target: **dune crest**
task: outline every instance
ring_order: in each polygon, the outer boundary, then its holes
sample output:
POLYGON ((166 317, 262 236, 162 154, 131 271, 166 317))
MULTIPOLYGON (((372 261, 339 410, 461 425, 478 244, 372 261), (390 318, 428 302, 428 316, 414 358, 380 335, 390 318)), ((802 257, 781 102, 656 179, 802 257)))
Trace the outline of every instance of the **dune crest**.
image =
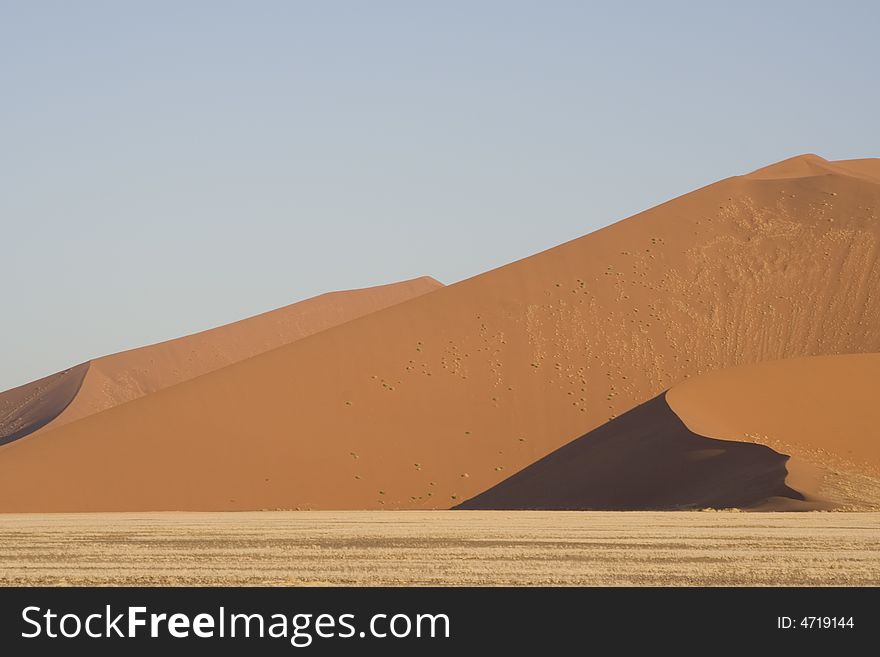
POLYGON ((841 172, 858 176, 873 182, 880 183, 880 159, 874 158, 865 158, 861 159, 856 159, 835 161, 834 164, 841 172))
POLYGON ((880 183, 880 159, 870 159, 830 161, 814 154, 802 154, 756 170, 743 177, 755 180, 775 180, 800 178, 834 174, 854 177, 870 182, 880 183))

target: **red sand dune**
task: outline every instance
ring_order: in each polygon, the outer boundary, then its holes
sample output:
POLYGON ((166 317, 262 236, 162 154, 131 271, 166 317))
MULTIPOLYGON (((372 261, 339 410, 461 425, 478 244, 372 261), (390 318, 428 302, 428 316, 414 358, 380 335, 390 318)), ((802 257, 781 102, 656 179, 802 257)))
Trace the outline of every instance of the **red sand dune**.
POLYGON ((460 505, 461 509, 638 510, 747 507, 766 504, 771 499, 803 500, 803 495, 786 484, 786 457, 763 445, 745 442, 713 440, 691 432, 669 407, 662 394, 562 447, 512 476, 460 505))
POLYGON ((741 364, 811 355, 880 351, 880 186, 867 175, 877 163, 842 166, 811 156, 780 164, 784 177, 761 174, 727 179, 550 250, 341 325, 55 429, 0 447, 0 511, 317 508, 449 508, 476 496, 557 449, 692 376, 741 364))
POLYGON ((880 406, 876 402, 880 388, 880 353, 788 359, 724 369, 691 379, 565 446, 459 506, 465 509, 651 509, 727 507, 774 509, 880 509, 880 406))
POLYGON ((811 501, 856 507, 875 506, 880 497, 880 354, 854 354, 773 361, 714 372, 676 386, 665 396, 671 408, 693 432, 712 438, 760 443, 789 456, 787 483, 811 501))
POLYGON ((45 428, 52 429, 286 344, 320 331, 439 288, 443 285, 428 276, 398 283, 356 290, 328 293, 220 327, 172 340, 95 359, 65 371, 16 388, 0 394, 0 445, 45 428))

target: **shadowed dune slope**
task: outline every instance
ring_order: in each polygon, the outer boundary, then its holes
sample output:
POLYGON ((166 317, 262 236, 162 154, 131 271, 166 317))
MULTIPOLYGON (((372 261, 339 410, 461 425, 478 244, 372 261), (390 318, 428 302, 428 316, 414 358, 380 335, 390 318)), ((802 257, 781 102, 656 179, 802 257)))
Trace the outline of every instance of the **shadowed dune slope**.
POLYGON ((691 432, 669 407, 662 394, 566 445, 495 486, 460 505, 460 509, 627 510, 749 507, 766 503, 771 498, 785 498, 790 501, 804 500, 803 496, 785 484, 787 457, 763 445, 709 439, 691 432))
POLYGON ((329 293, 226 325, 180 338, 103 357, 0 394, 0 444, 14 440, 43 428, 54 428, 187 380, 375 311, 442 287, 440 283, 428 276, 398 283, 356 290, 329 293))
POLYGON ((284 508, 344 509, 449 508, 477 495, 557 449, 689 377, 735 365, 799 356, 880 351, 880 185, 839 170, 815 176, 811 169, 798 178, 729 178, 550 250, 341 325, 33 437, 0 447, 0 510, 206 510, 284 508))
POLYGON ((0 394, 0 446, 36 431, 54 419, 64 411, 75 397, 90 366, 86 363, 15 388, 0 394))

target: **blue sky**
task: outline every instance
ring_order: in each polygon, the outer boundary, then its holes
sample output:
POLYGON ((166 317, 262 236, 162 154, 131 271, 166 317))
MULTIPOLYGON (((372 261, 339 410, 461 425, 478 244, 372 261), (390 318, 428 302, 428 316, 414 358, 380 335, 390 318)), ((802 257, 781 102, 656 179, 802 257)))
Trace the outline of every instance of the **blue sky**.
POLYGON ((574 238, 697 187, 798 153, 815 152, 831 159, 880 155, 879 4, 874 2, 446 2, 88 1, 0 0, 0 279, 3 283, 0 390, 96 356, 200 330, 334 289, 360 287, 428 274, 449 284, 574 238))

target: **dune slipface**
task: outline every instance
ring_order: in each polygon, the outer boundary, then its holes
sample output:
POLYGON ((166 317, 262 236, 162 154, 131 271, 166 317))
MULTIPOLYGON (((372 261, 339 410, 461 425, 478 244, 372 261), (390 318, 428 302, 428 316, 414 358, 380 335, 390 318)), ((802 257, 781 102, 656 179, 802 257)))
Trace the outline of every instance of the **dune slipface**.
MULTIPOLYGON (((209 510, 283 508, 354 509, 450 508, 473 498, 578 437, 618 417, 687 378, 736 365, 811 355, 880 351, 880 220, 880 186, 872 177, 876 162, 830 163, 810 155, 750 175, 725 179, 574 241, 98 413, 0 448, 0 510, 209 510)), ((744 446, 729 457, 752 459, 744 446)))
POLYGON ((89 364, 85 363, 69 369, 10 390, 0 395, 0 445, 7 443, 32 433, 38 430, 58 417, 76 397, 88 370, 89 364))
POLYGON ((429 276, 398 283, 356 290, 329 293, 220 327, 172 340, 99 358, 0 394, 0 445, 45 428, 55 428, 244 359, 443 286, 429 276))

